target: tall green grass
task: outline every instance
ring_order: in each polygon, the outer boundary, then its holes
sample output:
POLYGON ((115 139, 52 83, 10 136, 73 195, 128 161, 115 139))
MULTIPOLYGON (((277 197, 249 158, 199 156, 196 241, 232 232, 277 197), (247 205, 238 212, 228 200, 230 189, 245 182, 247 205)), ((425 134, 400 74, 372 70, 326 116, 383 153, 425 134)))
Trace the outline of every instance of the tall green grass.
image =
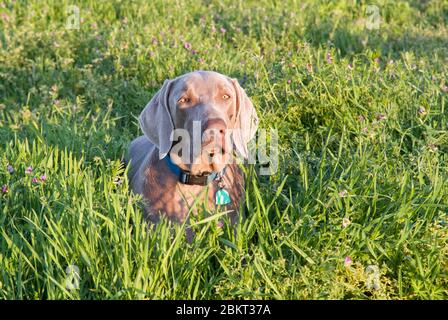
POLYGON ((448 295, 448 167, 447 128, 448 66, 447 1, 377 1, 382 21, 378 30, 365 29, 366 7, 369 1, 290 1, 111 1, 65 1, 2 1, 0 7, 0 186, 7 185, 7 193, 0 192, 0 297, 6 299, 417 299, 446 299, 448 295), (185 240, 185 226, 164 221, 153 228, 145 222, 138 196, 131 194, 120 161, 130 141, 141 134, 135 118, 165 79, 197 69, 214 70, 239 79, 254 103, 264 129, 274 128, 279 132, 280 153, 279 170, 270 176, 257 176, 258 166, 246 166, 246 212, 235 226, 218 224, 223 212, 202 212, 191 220, 196 236, 190 245, 185 240), (67 5, 78 5, 82 20, 79 31, 66 29, 67 5), (79 268, 79 289, 68 288, 70 265, 79 268), (369 266, 377 266, 380 278, 374 289, 370 284, 369 266), (32 165, 32 173, 24 173, 32 165))

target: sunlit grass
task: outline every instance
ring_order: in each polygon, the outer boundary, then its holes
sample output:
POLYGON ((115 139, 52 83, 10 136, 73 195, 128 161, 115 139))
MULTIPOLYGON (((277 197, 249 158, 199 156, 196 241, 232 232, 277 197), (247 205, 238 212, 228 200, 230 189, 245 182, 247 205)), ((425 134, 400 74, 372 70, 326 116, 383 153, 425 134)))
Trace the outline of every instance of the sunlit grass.
POLYGON ((365 29, 366 1, 295 1, 272 3, 268 1, 147 1, 77 1, 82 19, 79 30, 66 29, 69 2, 3 1, 0 10, 0 298, 11 299, 446 299, 448 295, 448 170, 447 165, 448 29, 448 4, 444 1, 378 1, 382 21, 379 30, 365 29), (258 176, 258 166, 246 167, 246 211, 235 228, 226 221, 221 228, 217 223, 223 212, 202 212, 191 220, 196 236, 190 245, 185 240, 185 226, 164 222, 151 229, 145 221, 138 196, 131 194, 120 161, 130 141, 140 134, 136 117, 164 80, 197 69, 214 70, 239 79, 254 103, 261 120, 261 128, 278 130, 280 147, 279 170, 271 176, 258 176), (67 288, 67 267, 79 267, 79 290, 67 288), (369 266, 379 267, 379 286, 370 286, 369 266))

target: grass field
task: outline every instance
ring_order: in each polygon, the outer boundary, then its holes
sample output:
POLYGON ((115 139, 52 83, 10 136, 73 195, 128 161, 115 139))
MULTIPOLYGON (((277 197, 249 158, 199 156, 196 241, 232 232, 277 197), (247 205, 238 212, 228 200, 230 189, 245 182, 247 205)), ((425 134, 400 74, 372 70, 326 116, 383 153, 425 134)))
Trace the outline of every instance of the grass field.
POLYGON ((1 299, 432 299, 448 299, 448 4, 447 0, 421 1, 224 1, 0 1, 0 285, 1 299), (257 176, 258 165, 247 167, 247 213, 237 226, 237 239, 228 223, 221 228, 205 211, 195 218, 196 238, 192 244, 185 243, 184 226, 160 223, 154 231, 146 227, 138 197, 130 194, 127 180, 120 178, 119 161, 131 140, 140 134, 136 117, 165 80, 197 69, 214 70, 239 79, 258 111, 261 129, 275 128, 279 133, 280 154, 278 171, 270 176, 257 176), (380 24, 372 27, 375 18, 368 7, 372 3, 379 9, 380 24), (77 11, 70 4, 79 8, 79 29, 73 28, 77 11))

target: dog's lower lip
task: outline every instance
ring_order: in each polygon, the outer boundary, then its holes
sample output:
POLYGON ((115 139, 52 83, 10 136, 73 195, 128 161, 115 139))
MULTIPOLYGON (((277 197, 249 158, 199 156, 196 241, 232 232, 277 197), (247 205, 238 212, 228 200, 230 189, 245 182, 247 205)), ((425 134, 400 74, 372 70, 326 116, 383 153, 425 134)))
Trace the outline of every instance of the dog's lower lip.
POLYGON ((225 154, 225 149, 221 147, 215 147, 217 148, 213 148, 207 152, 209 156, 213 157, 214 155, 219 154, 225 154))

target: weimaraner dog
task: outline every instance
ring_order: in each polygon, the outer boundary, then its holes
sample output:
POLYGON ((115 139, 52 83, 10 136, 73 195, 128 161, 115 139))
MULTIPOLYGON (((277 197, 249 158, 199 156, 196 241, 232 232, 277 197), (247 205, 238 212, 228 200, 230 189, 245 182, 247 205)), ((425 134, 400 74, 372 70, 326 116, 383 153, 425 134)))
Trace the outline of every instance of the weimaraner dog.
POLYGON ((207 71, 195 71, 164 82, 163 86, 153 97, 139 116, 139 123, 144 134, 131 142, 128 155, 130 185, 133 192, 143 195, 147 217, 155 223, 163 215, 174 221, 182 222, 189 218, 189 212, 196 213, 196 203, 204 205, 206 210, 212 211, 220 206, 228 212, 233 224, 244 196, 244 179, 239 160, 248 158, 248 142, 254 137, 258 124, 258 119, 255 109, 244 91, 236 80, 215 72, 207 71))

